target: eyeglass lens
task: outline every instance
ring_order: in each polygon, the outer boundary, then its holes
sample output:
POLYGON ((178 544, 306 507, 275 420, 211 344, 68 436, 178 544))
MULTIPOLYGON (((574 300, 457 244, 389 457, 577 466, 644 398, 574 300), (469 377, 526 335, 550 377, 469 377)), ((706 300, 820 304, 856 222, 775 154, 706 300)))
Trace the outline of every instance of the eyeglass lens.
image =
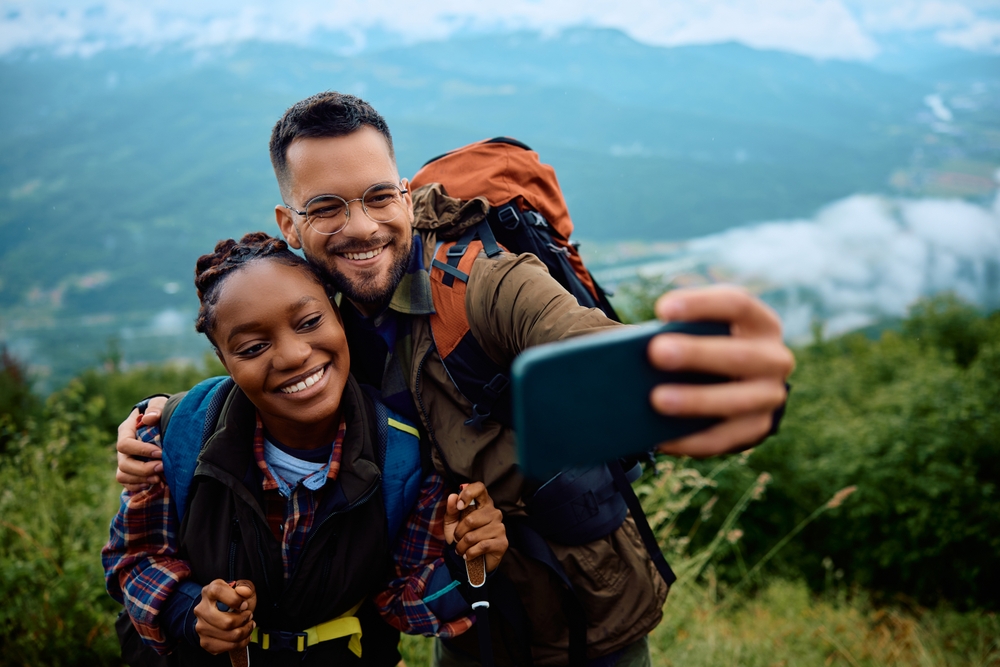
MULTIPOLYGON (((320 233, 331 234, 339 232, 347 225, 350 214, 348 201, 336 195, 323 195, 308 202, 306 206, 306 216, 310 225, 320 233)), ((374 222, 390 222, 398 216, 402 208, 402 196, 400 191, 394 184, 375 184, 366 190, 362 197, 350 202, 361 200, 364 213, 374 222)))

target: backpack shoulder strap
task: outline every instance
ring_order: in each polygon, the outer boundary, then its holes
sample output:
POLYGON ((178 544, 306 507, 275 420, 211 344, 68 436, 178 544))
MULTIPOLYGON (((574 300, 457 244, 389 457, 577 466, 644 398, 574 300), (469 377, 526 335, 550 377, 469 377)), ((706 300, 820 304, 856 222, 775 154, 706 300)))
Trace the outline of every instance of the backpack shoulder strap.
POLYGON ((230 376, 220 376, 204 380, 190 390, 177 402, 168 401, 168 406, 161 421, 163 450, 162 456, 165 479, 171 494, 171 502, 179 522, 183 519, 188 495, 200 452, 214 430, 222 405, 235 384, 230 376))
POLYGON ((432 294, 435 310, 429 319, 436 349, 455 386, 473 404, 473 413, 465 424, 481 430, 486 419, 491 418, 506 424, 510 424, 510 410, 508 369, 497 364, 483 349, 470 330, 465 302, 469 275, 481 252, 492 258, 502 252, 503 248, 496 241, 488 222, 484 221, 469 229, 458 241, 440 243, 436 249, 430 272, 432 294))
POLYGON ((424 470, 420 431, 416 425, 384 404, 374 388, 364 385, 363 389, 370 399, 373 406, 377 431, 377 455, 382 474, 382 489, 390 542, 394 542, 398 532, 415 506, 419 496, 424 470))

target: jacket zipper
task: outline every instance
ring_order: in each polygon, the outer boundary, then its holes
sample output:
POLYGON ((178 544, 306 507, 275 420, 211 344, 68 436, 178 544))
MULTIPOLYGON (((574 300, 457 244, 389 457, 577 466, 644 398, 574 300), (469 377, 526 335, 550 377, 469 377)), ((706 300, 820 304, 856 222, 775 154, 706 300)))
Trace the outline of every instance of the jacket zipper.
POLYGON ((295 570, 292 574, 285 586, 285 590, 289 589, 294 581, 304 557, 314 538, 327 523, 335 517, 349 512, 366 503, 374 494, 378 490, 381 477, 379 477, 360 498, 350 505, 343 509, 329 514, 310 534, 307 540, 299 554, 298 563, 295 570))
POLYGON ((233 582, 236 578, 235 571, 235 562, 238 545, 241 540, 241 531, 238 518, 234 516, 231 527, 231 536, 229 554, 229 580, 233 582))

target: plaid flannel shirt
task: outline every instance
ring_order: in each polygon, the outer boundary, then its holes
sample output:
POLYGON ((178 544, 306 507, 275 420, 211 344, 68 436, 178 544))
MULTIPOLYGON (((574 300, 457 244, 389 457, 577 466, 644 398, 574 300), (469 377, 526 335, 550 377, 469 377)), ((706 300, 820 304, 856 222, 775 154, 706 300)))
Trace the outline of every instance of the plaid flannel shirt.
MULTIPOLYGON (((178 557, 178 521, 170 507, 170 492, 165 483, 159 483, 136 493, 123 490, 119 512, 111 523, 109 541, 102 550, 107 590, 116 601, 122 603, 143 640, 161 654, 169 653, 173 643, 180 638, 165 635, 158 618, 170 597, 191 574, 190 566, 178 557)), ((473 623, 468 605, 456 603, 456 582, 451 581, 443 557, 443 522, 446 499, 442 479, 436 474, 425 479, 416 506, 401 531, 393 550, 395 577, 375 598, 379 611, 392 625, 407 632, 452 637, 466 631, 473 623), (445 619, 437 617, 443 610, 451 615, 445 619)), ((281 538, 284 571, 287 578, 314 522, 316 505, 312 491, 303 483, 298 484, 286 503, 273 502, 284 481, 272 474, 263 457, 263 429, 258 416, 254 442, 255 458, 264 475, 264 487, 269 527, 281 538), (283 505, 285 509, 278 522, 278 511, 283 505)), ((324 481, 335 480, 340 466, 340 447, 344 433, 342 424, 327 472, 319 471, 324 481)), ((141 427, 139 439, 161 446, 158 428, 141 427)))

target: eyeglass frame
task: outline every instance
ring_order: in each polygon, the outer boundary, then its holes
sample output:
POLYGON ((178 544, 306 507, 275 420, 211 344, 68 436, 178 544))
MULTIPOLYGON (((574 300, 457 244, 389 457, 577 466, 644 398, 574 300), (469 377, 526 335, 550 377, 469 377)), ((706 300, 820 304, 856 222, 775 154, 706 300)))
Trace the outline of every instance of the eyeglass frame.
POLYGON ((357 201, 362 202, 362 209, 366 217, 375 223, 392 222, 398 215, 388 220, 382 221, 372 218, 364 201, 365 195, 373 188, 380 186, 387 186, 396 189, 401 197, 411 192, 401 187, 402 178, 398 185, 388 182, 375 183, 366 188, 361 197, 348 200, 339 195, 333 194, 323 194, 315 196, 305 203, 305 210, 300 211, 282 201, 283 207, 303 217, 305 221, 316 233, 327 236, 333 236, 343 231, 350 224, 350 203, 357 201), (320 198, 334 197, 344 202, 345 216, 345 224, 334 232, 324 232, 317 229, 311 223, 307 212, 310 205, 320 198))

